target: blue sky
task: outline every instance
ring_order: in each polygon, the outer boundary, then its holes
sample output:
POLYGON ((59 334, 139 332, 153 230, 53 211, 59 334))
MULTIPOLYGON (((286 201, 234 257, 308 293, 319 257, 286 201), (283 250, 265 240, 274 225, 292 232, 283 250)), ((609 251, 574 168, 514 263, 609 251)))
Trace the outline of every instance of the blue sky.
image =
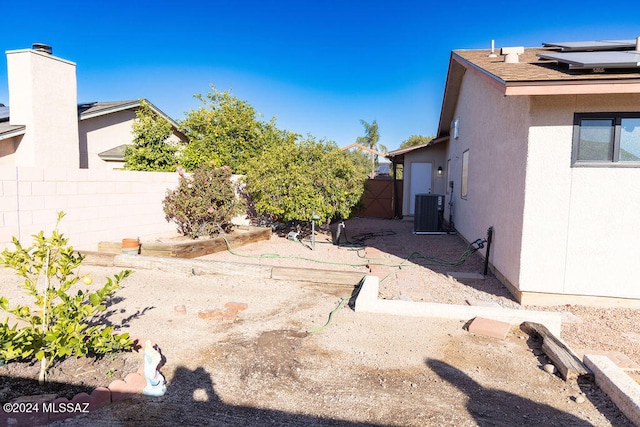
MULTIPOLYGON (((525 3, 499 1, 485 2, 462 0, 457 2, 345 0, 246 1, 125 1, 94 2, 37 0, 2 4, 1 50, 29 48, 33 42, 51 44, 55 55, 77 63, 78 102, 107 101, 146 98, 178 121, 187 111, 200 107, 193 94, 208 92, 210 83, 250 103, 266 120, 276 115, 278 127, 335 141, 340 147, 351 143, 364 132, 359 120, 378 121, 382 143, 391 151, 412 134, 433 135, 437 129, 450 50, 488 48, 493 38, 497 46, 539 46, 544 42, 607 39, 630 39, 640 36, 640 3, 624 0, 611 5, 600 2, 574 1, 525 3)), ((0 58, 0 103, 8 104, 5 55, 0 58)))

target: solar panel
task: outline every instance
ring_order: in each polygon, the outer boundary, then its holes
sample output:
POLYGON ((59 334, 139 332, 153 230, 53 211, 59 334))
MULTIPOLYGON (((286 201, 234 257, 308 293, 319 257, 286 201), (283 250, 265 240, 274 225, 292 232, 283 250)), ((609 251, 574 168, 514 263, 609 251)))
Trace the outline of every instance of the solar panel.
POLYGON ((606 40, 592 41, 570 42, 542 43, 544 47, 560 48, 561 52, 592 51, 625 50, 635 49, 636 45, 636 39, 631 40, 606 40))
POLYGON ((555 60, 562 63, 568 64, 570 69, 594 69, 617 68, 636 68, 640 67, 640 52, 634 51, 600 51, 596 52, 568 52, 548 54, 537 54, 540 59, 555 60))

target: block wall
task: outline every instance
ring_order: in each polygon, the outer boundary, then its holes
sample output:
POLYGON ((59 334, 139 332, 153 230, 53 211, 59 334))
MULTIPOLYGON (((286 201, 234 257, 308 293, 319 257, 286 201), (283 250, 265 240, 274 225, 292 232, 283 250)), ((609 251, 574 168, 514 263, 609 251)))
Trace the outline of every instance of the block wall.
POLYGON ((13 236, 18 237, 24 245, 31 244, 31 235, 43 230, 47 233, 53 229, 59 211, 64 211, 66 215, 59 228, 70 240, 70 244, 78 249, 96 250, 99 241, 119 241, 123 238, 136 237, 142 238, 171 233, 176 227, 165 220, 162 208, 162 201, 168 189, 177 187, 178 175, 174 173, 141 172, 79 169, 75 170, 45 168, 5 167, 0 169, 0 250, 8 247, 13 236))

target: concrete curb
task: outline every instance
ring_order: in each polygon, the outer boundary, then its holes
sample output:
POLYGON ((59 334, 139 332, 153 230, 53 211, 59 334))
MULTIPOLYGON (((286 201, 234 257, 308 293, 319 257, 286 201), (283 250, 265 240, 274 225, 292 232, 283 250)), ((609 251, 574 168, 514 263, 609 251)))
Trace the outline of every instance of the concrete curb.
POLYGON ((606 356, 585 354, 584 358, 584 362, 587 367, 593 371, 595 377, 596 385, 605 392, 614 403, 636 426, 640 426, 640 384, 637 383, 627 374, 606 356))
POLYGON ((561 328, 561 313, 526 310, 518 310, 494 307, 476 306, 468 306, 422 302, 391 300, 378 300, 379 278, 375 276, 367 276, 362 284, 355 303, 355 311, 425 317, 433 317, 462 320, 469 320, 476 317, 480 317, 519 325, 523 322, 528 321, 539 323, 544 325, 553 333, 559 336, 561 328))

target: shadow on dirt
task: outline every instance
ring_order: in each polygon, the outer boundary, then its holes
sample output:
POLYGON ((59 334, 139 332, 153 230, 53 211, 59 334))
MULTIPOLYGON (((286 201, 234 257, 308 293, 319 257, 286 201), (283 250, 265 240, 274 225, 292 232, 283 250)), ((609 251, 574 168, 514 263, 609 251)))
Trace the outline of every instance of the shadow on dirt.
POLYGON ((209 373, 202 367, 192 370, 180 365, 176 370, 164 396, 157 398, 137 396, 112 404, 93 413, 81 415, 72 420, 66 420, 59 425, 175 425, 222 426, 261 426, 265 425, 282 426, 336 426, 357 427, 382 426, 382 424, 376 424, 327 418, 303 414, 298 414, 264 408, 228 404, 221 400, 215 390, 215 385, 209 373))
MULTIPOLYGON (((462 371, 440 360, 428 359, 424 363, 441 378, 462 391, 468 398, 466 406, 469 414, 473 416, 478 425, 505 425, 506 420, 513 420, 513 414, 519 414, 522 420, 521 425, 570 426, 593 426, 590 422, 545 404, 538 403, 526 398, 501 390, 485 388, 462 371)), ((626 425, 623 420, 613 419, 605 413, 603 413, 613 425, 626 425)))

